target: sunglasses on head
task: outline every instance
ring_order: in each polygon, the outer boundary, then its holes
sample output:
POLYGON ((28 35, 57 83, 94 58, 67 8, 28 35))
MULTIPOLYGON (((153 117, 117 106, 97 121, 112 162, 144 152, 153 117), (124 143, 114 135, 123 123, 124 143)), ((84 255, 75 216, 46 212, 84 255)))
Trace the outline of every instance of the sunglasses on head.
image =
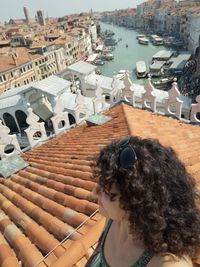
POLYGON ((133 166, 137 160, 137 156, 133 147, 131 146, 130 141, 131 137, 127 137, 118 142, 119 150, 119 161, 118 163, 119 167, 125 170, 126 170, 133 166))

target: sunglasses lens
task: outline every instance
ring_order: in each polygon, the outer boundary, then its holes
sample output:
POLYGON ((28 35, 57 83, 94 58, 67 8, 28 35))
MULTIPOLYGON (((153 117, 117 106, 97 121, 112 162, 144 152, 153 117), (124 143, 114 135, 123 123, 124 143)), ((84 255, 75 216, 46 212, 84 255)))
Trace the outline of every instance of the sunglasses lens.
POLYGON ((121 151, 119 161, 120 159, 120 166, 125 169, 127 169, 132 166, 133 166, 133 165, 137 159, 136 155, 133 149, 129 146, 128 146, 121 151))
POLYGON ((131 137, 128 137, 123 139, 118 143, 118 145, 121 149, 122 148, 127 145, 129 144, 130 138, 131 137))

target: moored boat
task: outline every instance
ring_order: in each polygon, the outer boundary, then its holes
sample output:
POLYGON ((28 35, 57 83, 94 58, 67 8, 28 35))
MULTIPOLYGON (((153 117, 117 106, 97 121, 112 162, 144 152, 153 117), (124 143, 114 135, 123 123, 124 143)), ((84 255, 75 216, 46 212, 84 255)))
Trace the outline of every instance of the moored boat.
POLYGON ((170 51, 162 50, 158 52, 154 55, 153 54, 152 61, 152 62, 157 61, 168 61, 173 55, 173 51, 170 51))
POLYGON ((117 44, 116 40, 112 38, 106 38, 104 41, 105 46, 113 46, 117 44))
POLYGON ((137 76, 138 78, 142 78, 146 77, 147 73, 147 69, 146 64, 144 61, 139 61, 137 62, 136 63, 136 70, 137 76))
POLYGON ((98 60, 95 60, 94 64, 96 65, 100 65, 100 66, 105 64, 105 61, 100 59, 96 59, 98 60))
POLYGON ((164 72, 163 68, 165 63, 165 61, 156 61, 158 62, 154 62, 153 65, 152 63, 149 69, 149 72, 152 77, 157 77, 161 76, 164 72))
POLYGON ((139 44, 148 45, 149 44, 149 40, 147 38, 143 37, 144 38, 138 38, 138 42, 139 44))
POLYGON ((114 59, 114 57, 112 53, 105 53, 107 54, 102 54, 101 59, 106 60, 110 60, 114 59))
POLYGON ((164 42, 163 38, 162 38, 157 35, 151 35, 151 40, 154 45, 163 45, 164 43, 164 42))
POLYGON ((138 34, 136 37, 136 39, 143 38, 145 38, 145 35, 143 34, 138 34))
POLYGON ((153 85, 158 89, 161 89, 166 90, 170 88, 171 88, 172 84, 174 80, 174 77, 170 77, 166 78, 163 78, 159 80, 155 81, 153 81, 153 85))

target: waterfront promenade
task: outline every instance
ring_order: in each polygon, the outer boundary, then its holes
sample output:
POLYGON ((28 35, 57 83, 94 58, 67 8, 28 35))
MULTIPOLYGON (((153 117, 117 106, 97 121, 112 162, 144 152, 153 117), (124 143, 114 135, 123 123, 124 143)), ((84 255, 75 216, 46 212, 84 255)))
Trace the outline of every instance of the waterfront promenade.
POLYGON ((135 65, 137 61, 144 60, 147 66, 151 65, 152 56, 156 53, 161 50, 169 50, 169 48, 162 46, 154 46, 150 41, 148 45, 144 45, 138 44, 136 37, 138 33, 134 30, 128 29, 124 27, 120 27, 115 25, 106 24, 101 22, 101 30, 103 31, 107 29, 112 31, 116 34, 113 36, 118 42, 118 39, 122 38, 115 47, 117 48, 112 52, 114 56, 114 60, 106 62, 103 66, 97 68, 101 69, 102 75, 112 77, 115 72, 117 73, 120 70, 129 70, 131 79, 136 83, 141 84, 145 83, 146 79, 137 79, 135 71, 135 65), (128 45, 128 47, 125 46, 128 45))

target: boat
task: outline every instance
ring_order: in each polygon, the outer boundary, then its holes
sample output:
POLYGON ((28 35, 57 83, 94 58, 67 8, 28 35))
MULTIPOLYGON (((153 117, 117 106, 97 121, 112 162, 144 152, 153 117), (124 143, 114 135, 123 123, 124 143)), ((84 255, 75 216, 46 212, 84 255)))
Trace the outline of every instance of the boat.
POLYGON ((156 61, 158 62, 154 62, 153 65, 152 63, 149 69, 149 74, 153 77, 157 77, 161 76, 164 72, 163 68, 165 63, 165 61, 156 61))
POLYGON ((126 44, 126 48, 128 48, 128 44, 126 44))
POLYGON ((98 60, 95 60, 94 64, 97 65, 101 66, 105 64, 105 61, 100 59, 96 59, 98 60))
POLYGON ((151 35, 151 40, 154 45, 163 45, 164 43, 164 42, 163 38, 162 38, 157 35, 151 35))
POLYGON ((136 39, 143 38, 145 38, 145 35, 143 34, 138 34, 136 37, 136 39))
POLYGON ((147 70, 146 63, 143 61, 140 61, 136 62, 136 69, 137 77, 139 78, 143 78, 147 76, 147 70))
POLYGON ((114 57, 112 53, 108 53, 106 54, 102 54, 101 59, 106 60, 110 60, 114 59, 114 57))
POLYGON ((153 54, 152 61, 152 62, 159 61, 167 61, 173 56, 173 52, 171 51, 162 50, 158 52, 154 55, 153 54))
POLYGON ((159 80, 155 81, 153 81, 153 85, 158 89, 163 89, 165 90, 170 89, 174 80, 174 77, 170 77, 166 78, 163 78, 159 80))
POLYGON ((149 44, 149 40, 147 38, 143 37, 142 38, 138 38, 138 42, 139 44, 148 45, 149 44))
POLYGON ((105 46, 113 46, 117 44, 116 40, 112 38, 106 38, 104 41, 105 46))
POLYGON ((114 32, 110 30, 106 30, 105 33, 105 35, 109 37, 115 35, 115 33, 114 32))

